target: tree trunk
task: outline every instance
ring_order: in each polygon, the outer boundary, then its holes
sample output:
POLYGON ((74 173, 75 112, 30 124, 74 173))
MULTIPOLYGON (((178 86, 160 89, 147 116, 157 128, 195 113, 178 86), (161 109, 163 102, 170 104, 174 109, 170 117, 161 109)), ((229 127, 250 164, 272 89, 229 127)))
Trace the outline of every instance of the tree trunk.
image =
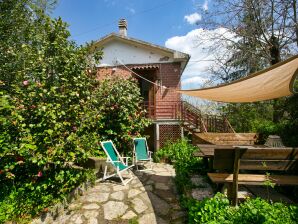
MULTIPOLYGON (((273 65, 281 61, 280 50, 278 39, 272 34, 271 38, 270 39, 270 47, 271 65, 273 65)), ((280 114, 278 106, 279 99, 274 99, 273 102, 273 122, 276 123, 281 119, 282 114, 280 114)))
POLYGON ((275 34, 273 34, 270 39, 270 51, 271 61, 271 65, 273 65, 281 61, 280 52, 280 48, 278 40, 274 35, 275 34))
POLYGON ((297 12, 297 4, 296 0, 293 0, 293 12, 294 16, 293 14, 294 18, 293 17, 294 21, 295 27, 294 30, 295 28, 296 38, 296 43, 298 47, 298 27, 297 12))

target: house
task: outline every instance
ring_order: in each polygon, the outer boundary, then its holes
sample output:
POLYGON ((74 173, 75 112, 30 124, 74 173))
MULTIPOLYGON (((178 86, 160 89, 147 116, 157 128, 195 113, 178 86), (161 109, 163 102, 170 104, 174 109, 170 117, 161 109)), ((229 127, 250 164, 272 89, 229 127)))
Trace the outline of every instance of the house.
POLYGON ((102 79, 107 76, 118 76, 127 77, 132 76, 138 79, 142 97, 144 100, 144 106, 148 113, 148 117, 153 120, 153 125, 145 132, 152 137, 148 139, 149 148, 159 149, 167 140, 180 138, 183 134, 180 124, 182 102, 180 93, 176 92, 181 86, 180 78, 189 60, 190 56, 187 54, 160 46, 140 40, 135 39, 127 36, 127 23, 125 19, 119 20, 119 33, 112 33, 98 40, 93 45, 95 49, 103 49, 103 57, 99 65, 97 65, 97 75, 98 79, 102 79))

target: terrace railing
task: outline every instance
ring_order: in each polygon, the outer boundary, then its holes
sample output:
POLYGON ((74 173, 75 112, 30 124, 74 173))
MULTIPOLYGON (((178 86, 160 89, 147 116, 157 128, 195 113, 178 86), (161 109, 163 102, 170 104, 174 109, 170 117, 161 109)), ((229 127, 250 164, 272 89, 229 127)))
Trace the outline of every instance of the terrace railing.
POLYGON ((228 121, 226 117, 215 115, 208 115, 204 114, 196 107, 184 101, 156 101, 155 104, 147 102, 143 102, 143 107, 147 112, 147 117, 154 120, 180 120, 182 125, 189 130, 193 132, 217 132, 224 133, 235 132, 228 121))
POLYGON ((181 120, 182 114, 182 101, 156 101, 155 103, 143 102, 143 110, 144 108, 147 112, 147 117, 154 120, 169 119, 181 120))

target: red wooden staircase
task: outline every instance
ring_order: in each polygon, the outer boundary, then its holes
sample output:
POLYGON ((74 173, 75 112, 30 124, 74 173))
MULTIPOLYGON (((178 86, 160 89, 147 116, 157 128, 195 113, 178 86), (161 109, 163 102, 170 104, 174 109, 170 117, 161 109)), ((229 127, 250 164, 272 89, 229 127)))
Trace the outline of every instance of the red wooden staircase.
POLYGON ((152 104, 144 103, 144 108, 147 112, 147 116, 153 120, 157 121, 172 120, 179 121, 182 127, 192 135, 193 143, 196 144, 207 144, 230 145, 252 145, 256 139, 256 133, 236 133, 226 117, 217 115, 203 114, 200 109, 185 101, 159 101, 152 104))
POLYGON ((210 115, 202 114, 202 112, 196 107, 187 102, 183 101, 182 106, 183 116, 182 118, 183 122, 183 126, 189 131, 193 133, 204 133, 208 132, 219 133, 235 133, 234 129, 232 127, 228 121, 226 117, 215 115, 210 115))

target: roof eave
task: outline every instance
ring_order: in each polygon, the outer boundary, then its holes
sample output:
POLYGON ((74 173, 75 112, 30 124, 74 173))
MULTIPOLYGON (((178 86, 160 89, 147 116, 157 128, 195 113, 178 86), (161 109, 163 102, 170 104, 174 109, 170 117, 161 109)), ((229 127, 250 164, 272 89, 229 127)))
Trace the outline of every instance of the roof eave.
POLYGON ((179 61, 186 61, 188 60, 190 56, 188 54, 174 50, 164 47, 147 42, 133 38, 119 35, 120 34, 115 33, 111 33, 94 42, 93 45, 94 46, 98 46, 102 45, 111 39, 121 39, 130 42, 136 43, 150 48, 154 48, 164 52, 168 54, 172 54, 173 55, 173 59, 178 62, 179 61))

